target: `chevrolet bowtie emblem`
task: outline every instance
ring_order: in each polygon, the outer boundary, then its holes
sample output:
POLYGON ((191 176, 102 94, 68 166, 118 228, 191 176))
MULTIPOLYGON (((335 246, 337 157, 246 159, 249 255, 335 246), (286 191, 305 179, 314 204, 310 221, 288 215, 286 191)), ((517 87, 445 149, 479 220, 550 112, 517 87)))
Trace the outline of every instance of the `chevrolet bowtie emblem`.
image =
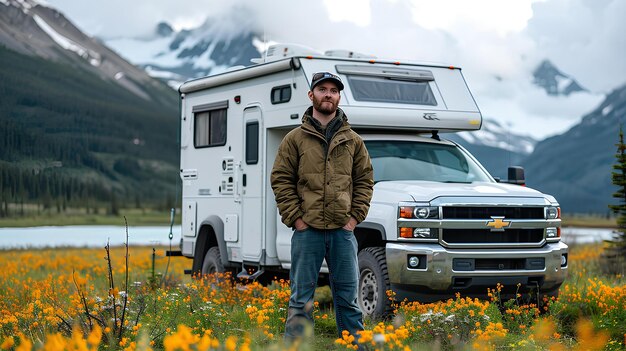
POLYGON ((491 228, 491 231, 504 231, 504 228, 509 226, 512 223, 509 221, 505 221, 504 218, 506 217, 501 217, 493 216, 492 215, 491 220, 487 221, 487 226, 491 228))

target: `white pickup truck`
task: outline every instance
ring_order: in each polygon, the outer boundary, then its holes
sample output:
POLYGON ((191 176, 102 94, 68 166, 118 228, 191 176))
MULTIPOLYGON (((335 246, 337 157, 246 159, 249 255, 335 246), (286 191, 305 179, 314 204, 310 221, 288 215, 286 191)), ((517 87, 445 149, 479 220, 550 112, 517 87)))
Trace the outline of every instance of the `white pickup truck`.
POLYGON ((340 105, 353 128, 362 135, 372 159, 375 181, 374 193, 368 217, 354 230, 359 246, 359 304, 366 315, 381 316, 389 312, 391 305, 386 292, 393 289, 397 299, 430 301, 448 298, 458 292, 465 296, 483 296, 499 282, 505 286, 504 294, 533 290, 537 294, 556 295, 566 275, 568 248, 560 239, 560 208, 555 198, 524 186, 523 169, 510 167, 508 181, 497 181, 463 147, 440 137, 446 133, 481 129, 482 117, 459 68, 445 65, 387 61, 347 51, 338 51, 320 54, 292 46, 273 46, 258 64, 186 82, 179 88, 181 99, 181 177, 183 184, 183 206, 181 254, 194 260, 189 272, 200 273, 234 270, 240 278, 251 279, 289 271, 291 229, 281 224, 269 179, 278 146, 288 131, 300 125, 301 115, 310 104, 307 95, 312 74, 319 71, 328 71, 340 75, 345 84, 340 105))

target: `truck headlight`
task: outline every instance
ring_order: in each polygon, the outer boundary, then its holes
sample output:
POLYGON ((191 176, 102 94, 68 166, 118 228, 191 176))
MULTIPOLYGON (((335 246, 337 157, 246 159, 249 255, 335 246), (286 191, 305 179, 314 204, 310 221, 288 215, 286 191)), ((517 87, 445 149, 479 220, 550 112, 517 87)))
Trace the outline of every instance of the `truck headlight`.
POLYGON ((545 218, 548 219, 557 219, 561 218, 561 212, 560 207, 549 206, 551 207, 545 207, 545 218))
POLYGON ((435 219, 439 218, 439 208, 432 206, 399 206, 399 218, 410 219, 435 219))

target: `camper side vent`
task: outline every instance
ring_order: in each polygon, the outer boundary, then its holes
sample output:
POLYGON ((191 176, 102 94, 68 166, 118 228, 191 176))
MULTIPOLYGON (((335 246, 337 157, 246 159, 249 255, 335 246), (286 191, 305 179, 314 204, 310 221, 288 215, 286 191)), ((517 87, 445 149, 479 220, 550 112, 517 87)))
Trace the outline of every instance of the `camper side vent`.
POLYGON ((220 188, 220 193, 223 194, 233 194, 234 192, 234 186, 233 177, 229 177, 227 178, 222 180, 220 188))
POLYGON ((198 174, 197 169, 182 169, 181 172, 181 179, 184 180, 194 180, 198 178, 198 174))
POLYGON ((234 170, 234 159, 232 158, 224 158, 222 162, 222 173, 225 174, 232 174, 234 170))

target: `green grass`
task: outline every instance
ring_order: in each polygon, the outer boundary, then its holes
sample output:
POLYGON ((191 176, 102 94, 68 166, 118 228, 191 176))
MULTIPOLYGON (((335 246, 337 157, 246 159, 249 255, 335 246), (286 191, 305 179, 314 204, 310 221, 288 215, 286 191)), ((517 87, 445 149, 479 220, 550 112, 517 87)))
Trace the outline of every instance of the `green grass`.
POLYGON ((563 214, 562 219, 562 226, 580 227, 591 228, 616 228, 618 227, 615 216, 608 217, 605 215, 581 214, 563 214))
MULTIPOLYGON (((56 210, 48 211, 43 211, 39 214, 31 212, 22 217, 18 217, 0 218, 0 227, 23 227, 46 226, 93 225, 125 225, 124 216, 125 216, 129 224, 134 226, 147 225, 161 225, 165 226, 170 224, 170 211, 163 211, 148 209, 119 209, 120 214, 116 216, 106 214, 106 209, 102 208, 96 213, 88 212, 84 209, 69 209, 64 213, 57 213, 56 210)), ((176 212, 175 224, 179 225, 181 221, 181 213, 178 209, 176 212)))
MULTIPOLYGON (((5 218, 0 218, 0 227, 58 226, 75 225, 124 225, 123 215, 127 218, 130 224, 137 225, 170 225, 170 211, 147 209, 120 209, 120 216, 108 215, 106 207, 99 208, 96 215, 92 209, 88 214, 86 208, 74 209, 68 209, 64 212, 58 213, 55 208, 37 212, 36 205, 28 204, 24 216, 13 216, 5 218)), ((562 226, 567 227, 602 228, 617 228, 616 218, 604 215, 582 214, 564 214, 562 220, 562 226)), ((19 204, 10 204, 12 214, 19 213, 19 204)), ((180 224, 180 211, 177 209, 176 224, 180 224)))

